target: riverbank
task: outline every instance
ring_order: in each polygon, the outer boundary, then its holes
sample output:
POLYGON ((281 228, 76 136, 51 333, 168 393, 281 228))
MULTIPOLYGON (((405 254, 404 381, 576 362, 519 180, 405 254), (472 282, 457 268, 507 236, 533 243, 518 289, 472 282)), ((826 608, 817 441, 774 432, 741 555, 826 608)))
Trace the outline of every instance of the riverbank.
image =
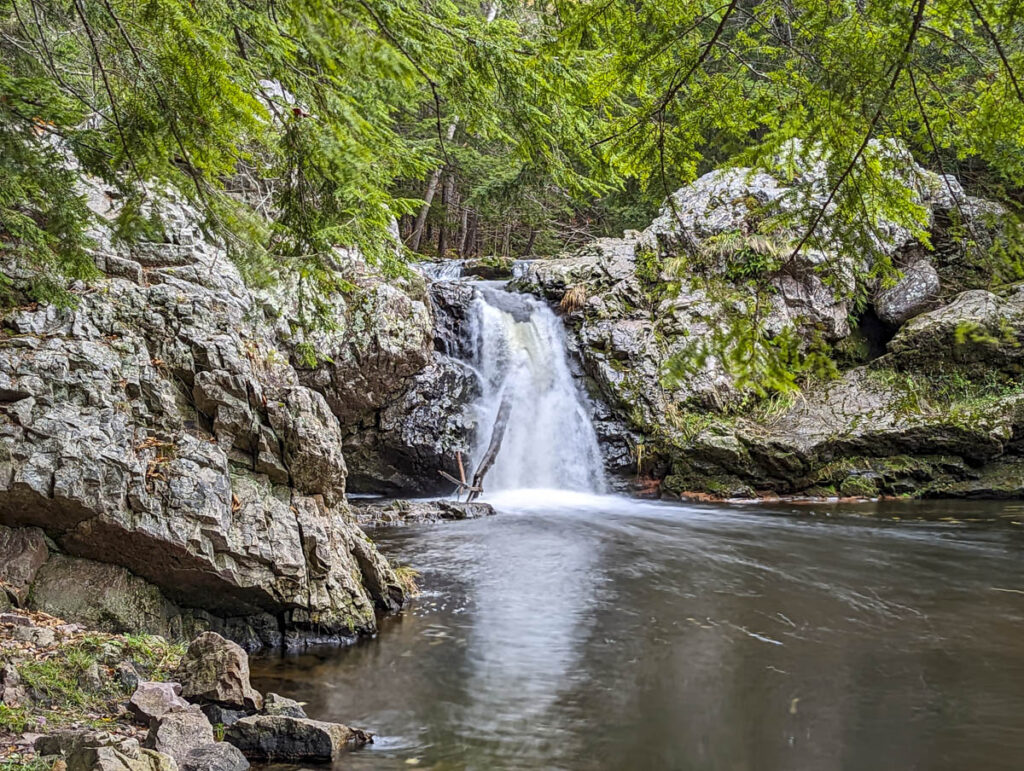
POLYGON ((272 693, 260 693, 250 684, 248 656, 241 647, 212 632, 205 632, 186 646, 156 636, 103 634, 46 614, 13 609, 0 614, 0 771, 246 771, 251 761, 333 762, 350 749, 373 741, 372 734, 346 725, 309 719, 301 703, 272 693))

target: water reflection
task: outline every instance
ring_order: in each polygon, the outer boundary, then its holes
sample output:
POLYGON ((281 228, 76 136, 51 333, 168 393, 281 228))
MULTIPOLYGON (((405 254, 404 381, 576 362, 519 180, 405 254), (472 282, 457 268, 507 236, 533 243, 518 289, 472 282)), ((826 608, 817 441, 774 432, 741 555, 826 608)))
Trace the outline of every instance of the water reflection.
MULTIPOLYGON (((345 758, 345 768, 431 768, 702 769, 1018 769, 1024 757, 1024 580, 1020 528, 775 517, 716 507, 677 506, 539 493, 497 499, 501 515, 487 520, 374 534, 384 550, 421 569, 427 593, 412 610, 386 623, 379 639, 344 650, 255 663, 259 686, 308 701, 310 715, 362 725, 382 734, 376 746, 345 758)), ((960 520, 983 512, 980 504, 933 512, 960 520)), ((912 509, 887 506, 883 516, 913 516, 912 509)))

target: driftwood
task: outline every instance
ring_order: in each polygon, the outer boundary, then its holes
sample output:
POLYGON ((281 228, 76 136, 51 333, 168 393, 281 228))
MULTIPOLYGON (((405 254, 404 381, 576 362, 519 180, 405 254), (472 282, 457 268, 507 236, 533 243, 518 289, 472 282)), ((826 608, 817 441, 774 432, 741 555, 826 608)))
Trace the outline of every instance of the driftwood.
POLYGON ((509 420, 512 406, 511 393, 506 391, 503 396, 493 428, 489 445, 477 468, 470 486, 467 501, 473 501, 483 490, 483 481, 486 474, 494 464, 502 442, 509 420))
POLYGON ((463 492, 480 492, 480 490, 476 490, 467 482, 464 467, 462 460, 461 452, 456 452, 456 458, 459 470, 460 478, 457 479, 443 470, 438 471, 439 475, 456 485, 457 487, 455 494, 457 499, 460 499, 463 492))

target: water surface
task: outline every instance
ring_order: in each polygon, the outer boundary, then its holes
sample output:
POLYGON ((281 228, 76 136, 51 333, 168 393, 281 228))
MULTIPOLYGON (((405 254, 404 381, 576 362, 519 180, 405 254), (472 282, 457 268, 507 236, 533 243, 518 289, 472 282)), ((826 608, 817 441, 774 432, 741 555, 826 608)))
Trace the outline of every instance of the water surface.
POLYGON ((735 507, 646 503, 622 499, 540 491, 498 496, 499 515, 483 520, 373 532, 374 539, 391 558, 419 569, 424 593, 402 616, 384 621, 378 638, 350 647, 254 661, 257 687, 305 700, 310 716, 362 726, 378 734, 377 744, 347 756, 339 767, 358 769, 709 769, 765 771, 1024 769, 1024 544, 1022 504, 888 504, 873 518, 850 518, 837 506, 735 507), (992 513, 1004 517, 998 524, 965 522, 992 513), (905 522, 924 513, 941 521, 905 522))

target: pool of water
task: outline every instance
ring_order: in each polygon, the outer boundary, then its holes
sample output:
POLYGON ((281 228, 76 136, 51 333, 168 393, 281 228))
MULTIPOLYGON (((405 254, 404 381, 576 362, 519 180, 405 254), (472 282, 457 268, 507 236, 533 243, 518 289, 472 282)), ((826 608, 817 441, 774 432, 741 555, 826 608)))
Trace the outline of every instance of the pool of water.
POLYGON ((496 497, 496 517, 458 523, 374 531, 373 537, 388 557, 419 570, 423 594, 401 615, 383 621, 380 636, 351 647, 253 659, 256 686, 306 701, 309 716, 361 726, 378 734, 376 744, 348 755, 338 767, 357 769, 707 769, 766 771, 1022 769, 1024 765, 1024 529, 1021 503, 894 503, 863 507, 782 504, 754 507, 649 503, 619 498, 536 491, 496 497))

